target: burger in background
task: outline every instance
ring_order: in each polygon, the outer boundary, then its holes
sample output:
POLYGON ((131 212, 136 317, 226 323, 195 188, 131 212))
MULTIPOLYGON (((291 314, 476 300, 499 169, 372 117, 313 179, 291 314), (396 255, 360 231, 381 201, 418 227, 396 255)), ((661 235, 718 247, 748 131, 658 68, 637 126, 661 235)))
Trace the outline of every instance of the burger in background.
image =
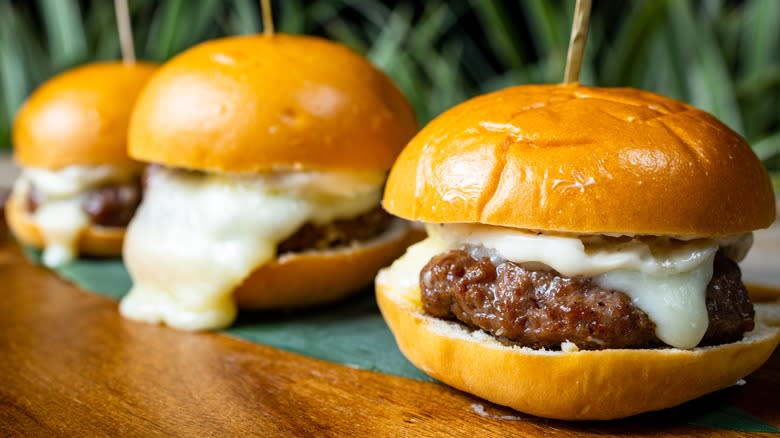
POLYGON ((129 135, 129 153, 133 158, 150 163, 144 200, 130 225, 123 257, 135 285, 119 306, 124 317, 190 330, 214 329, 232 324, 238 308, 264 309, 299 307, 336 300, 371 282, 379 268, 386 265, 403 252, 409 235, 407 224, 386 214, 379 206, 386 173, 417 127, 412 108, 392 82, 369 62, 342 45, 318 38, 280 34, 226 38, 203 43, 178 55, 160 69, 140 97, 132 117, 129 135))
POLYGON ((709 114, 674 100, 638 90, 594 88, 572 85, 518 86, 472 99, 442 114, 422 130, 401 153, 388 178, 383 204, 391 214, 425 223, 429 236, 376 277, 378 304, 403 353, 416 366, 438 380, 491 401, 542 417, 580 420, 617 418, 673 406, 735 383, 765 362, 780 340, 780 333, 757 320, 737 265, 752 244, 751 231, 769 226, 775 218, 775 202, 768 174, 744 140, 709 114))
POLYGON ((67 263, 81 254, 95 256, 119 256, 126 227, 141 199, 140 177, 144 166, 126 156, 127 128, 132 107, 136 98, 157 66, 144 63, 126 65, 119 62, 87 64, 54 77, 35 90, 18 112, 13 127, 14 160, 23 170, 16 181, 5 209, 6 218, 11 231, 22 243, 43 249, 43 263, 51 267, 67 263))

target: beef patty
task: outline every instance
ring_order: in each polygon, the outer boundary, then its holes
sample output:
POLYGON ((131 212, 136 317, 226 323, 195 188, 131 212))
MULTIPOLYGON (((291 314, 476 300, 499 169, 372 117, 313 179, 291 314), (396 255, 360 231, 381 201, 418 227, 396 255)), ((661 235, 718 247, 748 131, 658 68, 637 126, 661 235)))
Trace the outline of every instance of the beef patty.
POLYGON ((299 252, 311 249, 322 250, 347 245, 354 241, 368 240, 379 235, 388 229, 392 221, 392 217, 378 206, 373 209, 354 218, 346 219, 339 219, 323 225, 316 225, 308 222, 302 226, 292 235, 279 244, 277 250, 278 254, 293 252, 299 252))
MULTIPOLYGON (((82 202, 82 209, 88 216, 92 224, 108 227, 125 227, 129 223, 141 201, 141 185, 140 182, 122 185, 110 185, 98 188, 87 192, 82 202)), ((25 200, 26 210, 30 213, 35 213, 39 206, 44 201, 36 186, 32 184, 25 200)))
MULTIPOLYGON (((459 320, 470 327, 484 330, 504 341, 528 347, 558 349, 563 341, 573 342, 581 349, 626 348, 645 348, 665 345, 655 336, 655 325, 643 311, 635 306, 625 293, 600 287, 587 277, 566 277, 554 271, 527 269, 508 260, 495 265, 489 257, 474 258, 467 251, 459 249, 434 256, 420 272, 423 311, 435 317, 459 320)), ((713 345, 736 341, 754 327, 754 310, 741 279, 741 273, 736 263, 718 251, 715 258, 714 273, 706 292, 706 304, 710 321, 706 334, 699 345, 713 345)))

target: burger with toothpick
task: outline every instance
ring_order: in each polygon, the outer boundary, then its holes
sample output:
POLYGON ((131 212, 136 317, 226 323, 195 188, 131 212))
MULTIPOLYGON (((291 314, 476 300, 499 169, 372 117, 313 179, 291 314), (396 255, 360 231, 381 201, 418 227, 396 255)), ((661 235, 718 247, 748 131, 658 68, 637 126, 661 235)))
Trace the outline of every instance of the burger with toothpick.
POLYGON ((416 366, 437 380, 488 400, 541 417, 572 420, 612 419, 670 407, 734 384, 764 364, 780 341, 780 329, 767 326, 757 317, 736 265, 751 247, 753 230, 768 227, 775 219, 775 199, 767 173, 745 140, 710 114, 669 98, 631 88, 595 88, 574 84, 517 86, 475 98, 450 109, 431 122, 406 146, 390 172, 383 199, 383 207, 395 216, 424 223, 429 235, 375 278, 378 304, 404 355, 416 366))

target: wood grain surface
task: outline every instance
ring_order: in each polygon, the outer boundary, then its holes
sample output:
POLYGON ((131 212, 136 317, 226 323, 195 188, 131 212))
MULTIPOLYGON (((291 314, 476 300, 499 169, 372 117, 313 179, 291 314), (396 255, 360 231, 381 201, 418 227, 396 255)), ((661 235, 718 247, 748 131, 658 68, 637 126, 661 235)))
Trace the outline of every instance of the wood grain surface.
POLYGON ((440 385, 354 369, 264 347, 219 334, 192 334, 123 320, 117 313, 116 302, 77 289, 41 267, 31 265, 8 238, 0 246, 0 436, 453 436, 457 437, 538 435, 551 436, 630 435, 643 432, 661 435, 729 436, 749 434, 690 425, 691 420, 731 404, 769 424, 780 426, 780 354, 776 352, 769 363, 748 379, 746 385, 728 389, 678 408, 613 422, 566 423, 525 416, 440 385))

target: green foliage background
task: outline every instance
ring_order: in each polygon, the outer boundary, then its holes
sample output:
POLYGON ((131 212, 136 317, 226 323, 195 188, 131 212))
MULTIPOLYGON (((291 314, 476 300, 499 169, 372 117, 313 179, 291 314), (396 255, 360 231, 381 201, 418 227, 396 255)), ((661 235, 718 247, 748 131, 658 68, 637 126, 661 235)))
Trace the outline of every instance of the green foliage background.
MULTIPOLYGON (((393 77, 413 103, 423 123, 450 106, 474 95, 513 84, 561 81, 574 0, 461 0, 417 2, 410 0, 286 0, 274 2, 277 30, 293 33, 313 33, 339 40, 363 53, 393 77)), ((780 0, 727 0, 595 0, 582 83, 606 86, 636 86, 678 98, 710 111, 749 140, 772 174, 777 188, 780 179, 780 0)), ((44 0, 28 1, 0 0, 0 145, 8 145, 11 120, 18 106, 36 85, 57 72, 89 60, 118 58, 119 52, 112 0, 44 0)), ((224 35, 258 32, 262 29, 257 0, 129 0, 134 27, 136 48, 140 58, 162 61, 199 41, 224 35)))

